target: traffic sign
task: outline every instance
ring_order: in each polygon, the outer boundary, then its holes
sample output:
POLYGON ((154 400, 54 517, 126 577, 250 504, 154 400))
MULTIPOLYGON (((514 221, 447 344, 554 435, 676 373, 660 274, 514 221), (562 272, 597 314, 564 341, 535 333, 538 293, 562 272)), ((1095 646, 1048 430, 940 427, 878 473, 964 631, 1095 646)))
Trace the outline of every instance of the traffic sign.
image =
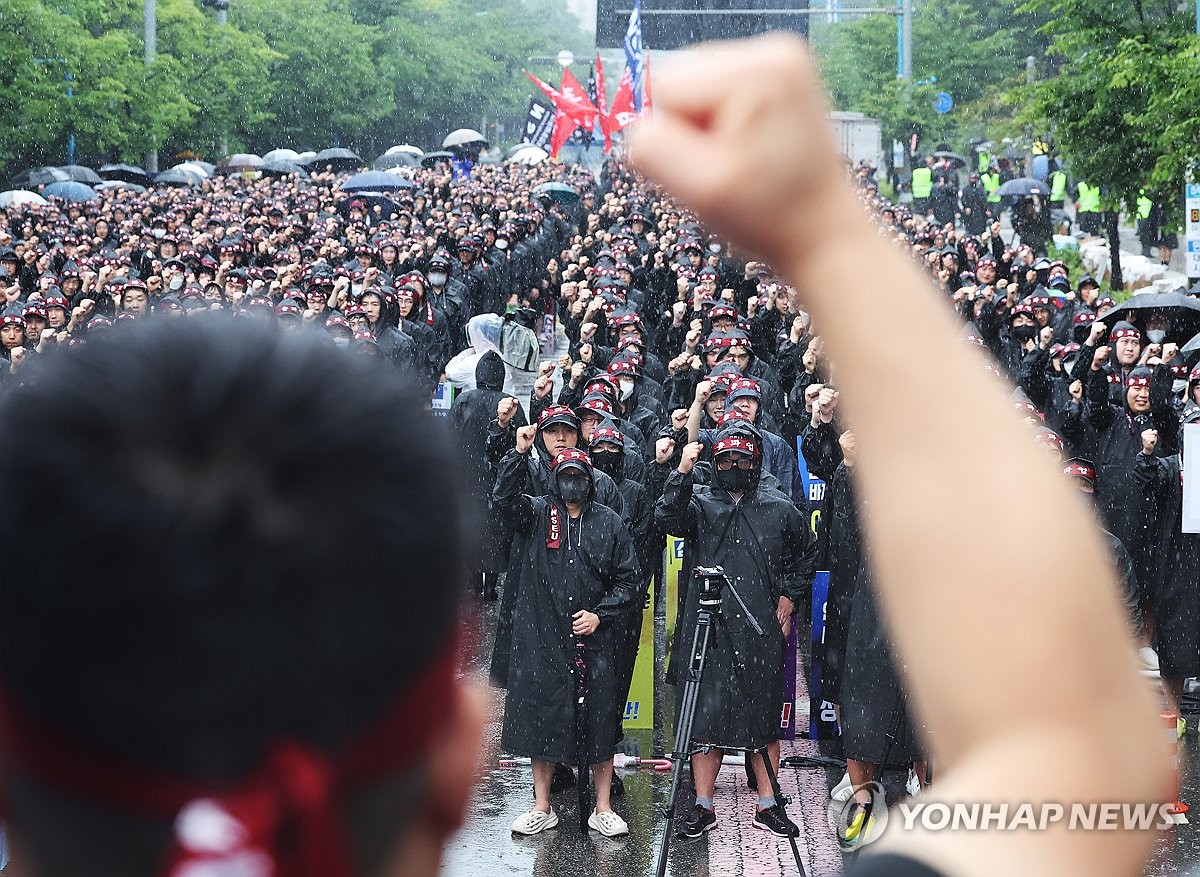
POLYGON ((948 93, 944 92, 940 92, 935 95, 934 106, 935 112, 939 114, 945 114, 950 112, 953 107, 953 97, 948 93))
POLYGON ((1185 254, 1185 270, 1188 278, 1200 278, 1200 184, 1188 182, 1185 186, 1185 229, 1187 244, 1185 254))

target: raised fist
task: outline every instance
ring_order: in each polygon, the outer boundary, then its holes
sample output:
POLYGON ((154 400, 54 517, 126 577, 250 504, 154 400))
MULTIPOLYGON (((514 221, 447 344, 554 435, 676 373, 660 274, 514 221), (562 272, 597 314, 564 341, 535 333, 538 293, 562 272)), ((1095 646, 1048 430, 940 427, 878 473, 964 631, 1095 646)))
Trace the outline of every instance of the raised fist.
POLYGON ((684 447, 678 469, 680 473, 685 475, 691 473, 701 453, 703 447, 700 442, 691 442, 684 447))
POLYGON ((529 452, 537 435, 537 425, 530 424, 519 428, 516 434, 516 449, 518 453, 525 454, 529 452))
POLYGON ((514 415, 519 404, 517 400, 513 397, 505 397, 500 399, 497 405, 497 420, 501 428, 506 428, 514 415))
POLYGON ((658 439, 656 443, 655 448, 655 458, 657 463, 661 465, 666 465, 669 461, 674 453, 675 447, 675 443, 674 439, 667 437, 658 439))

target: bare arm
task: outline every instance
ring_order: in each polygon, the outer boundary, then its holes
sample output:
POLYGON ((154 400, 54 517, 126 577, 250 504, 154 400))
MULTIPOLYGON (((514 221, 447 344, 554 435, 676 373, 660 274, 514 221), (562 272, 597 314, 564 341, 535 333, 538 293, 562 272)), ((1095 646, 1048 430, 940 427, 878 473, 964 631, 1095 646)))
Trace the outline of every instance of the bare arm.
MULTIPOLYGON (((1058 473, 1038 452, 1006 402, 1006 388, 984 374, 981 356, 959 341, 953 318, 908 258, 878 235, 847 184, 827 134, 819 82, 801 44, 792 38, 775 36, 743 44, 726 44, 662 72, 655 84, 655 117, 634 136, 635 163, 699 212, 705 222, 745 251, 765 258, 805 291, 837 371, 859 447, 858 479, 872 507, 871 541, 880 596, 918 708, 931 731, 931 745, 945 771, 934 794, 948 799, 982 801, 1160 801, 1166 799, 1169 767, 1148 688, 1138 675, 1111 568, 1094 527, 1058 473), (1032 507, 1063 528, 1054 540, 1036 540, 1019 556, 1000 540, 978 539, 976 521, 1026 519, 1032 507), (910 330, 902 340, 894 332, 894 314, 904 312, 910 330), (938 368, 905 350, 937 350, 938 368), (911 409, 926 404, 922 430, 912 428, 911 409), (872 278, 892 277, 886 302, 872 278), (880 374, 889 374, 889 393, 877 392, 880 374)), ((935 835, 889 831, 884 843, 926 859, 953 875, 1138 873, 1153 841, 1151 833, 1068 831, 1064 828, 1038 832, 945 832, 935 835)))

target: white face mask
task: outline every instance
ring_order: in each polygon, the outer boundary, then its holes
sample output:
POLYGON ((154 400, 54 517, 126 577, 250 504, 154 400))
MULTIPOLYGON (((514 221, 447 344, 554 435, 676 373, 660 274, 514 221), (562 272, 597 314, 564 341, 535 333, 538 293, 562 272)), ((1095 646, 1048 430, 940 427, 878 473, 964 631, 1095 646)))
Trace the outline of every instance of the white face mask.
POLYGON ((506 250, 508 247, 508 241, 502 238, 498 238, 495 242, 495 248, 502 250, 506 250))
POLYGON ((1165 340, 1166 335, 1165 330, 1147 330, 1147 336, 1149 341, 1154 344, 1162 344, 1165 340))
POLYGON ((447 274, 443 272, 430 272, 428 278, 433 285, 439 287, 445 284, 448 278, 447 274))
POLYGON ((350 345, 351 339, 343 337, 334 337, 333 341, 335 345, 340 348, 346 348, 350 345))
POLYGON ((635 382, 630 379, 625 379, 623 378, 619 380, 620 392, 620 397, 622 401, 628 401, 634 392, 635 382))
POLYGON ((351 295, 356 298, 360 296, 364 288, 364 284, 360 283, 351 283, 351 295))
POLYGON ((175 274, 170 280, 168 285, 171 290, 177 290, 183 287, 184 283, 184 279, 181 275, 175 274))

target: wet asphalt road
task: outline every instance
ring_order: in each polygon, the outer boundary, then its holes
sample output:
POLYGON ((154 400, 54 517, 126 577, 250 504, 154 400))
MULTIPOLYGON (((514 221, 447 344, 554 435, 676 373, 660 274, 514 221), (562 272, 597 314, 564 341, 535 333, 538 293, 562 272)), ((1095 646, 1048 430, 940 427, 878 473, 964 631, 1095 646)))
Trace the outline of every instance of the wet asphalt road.
MULTIPOLYGON (((441 877, 488 877, 600 875, 604 877, 643 877, 654 874, 663 823, 660 810, 669 795, 670 773, 628 768, 623 770, 626 792, 613 806, 630 824, 628 838, 606 839, 593 830, 586 839, 580 833, 575 788, 556 794, 551 801, 561 820, 558 827, 528 838, 511 834, 511 821, 532 805, 532 779, 529 765, 501 768, 498 763, 504 693, 496 690, 487 730, 484 767, 465 825, 448 846, 441 877)), ((787 841, 750 827, 754 804, 741 767, 725 765, 719 775, 715 800, 719 827, 698 841, 672 840, 668 874, 701 877, 767 877, 798 873, 787 841)), ((786 767, 779 773, 784 792, 794 798, 788 812, 803 830, 799 845, 807 877, 830 877, 841 873, 844 862, 826 818, 827 790, 841 778, 840 770, 786 767)), ((1147 875, 1200 873, 1200 745, 1196 715, 1188 716, 1188 731, 1179 743, 1181 800, 1193 806, 1192 822, 1161 833, 1147 875)), ((674 688, 660 682, 661 692, 656 691, 658 723, 655 731, 633 731, 622 744, 628 754, 652 755, 669 748, 674 688), (660 717, 667 716, 665 748, 660 717)), ((839 755, 837 741, 783 743, 783 755, 839 755)), ((479 605, 485 637, 477 670, 484 675, 490 654, 496 604, 479 605)), ((905 772, 899 769, 888 772, 889 802, 903 792, 905 772)), ((798 695, 797 709, 803 729, 807 697, 798 695)))

